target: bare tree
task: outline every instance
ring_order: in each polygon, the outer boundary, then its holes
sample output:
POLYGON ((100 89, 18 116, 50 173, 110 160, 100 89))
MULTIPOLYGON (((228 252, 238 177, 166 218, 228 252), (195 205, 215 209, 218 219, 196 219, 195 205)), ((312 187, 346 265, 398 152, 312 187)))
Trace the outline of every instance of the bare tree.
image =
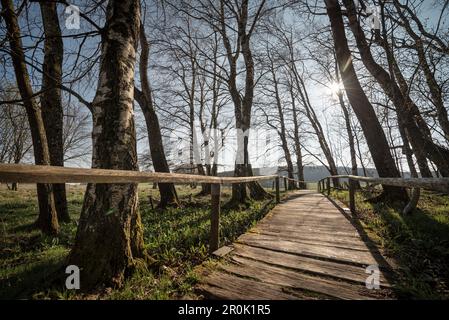
POLYGON ((72 103, 70 100, 63 103, 64 112, 63 123, 63 132, 62 136, 63 140, 63 156, 64 162, 68 161, 81 160, 91 155, 91 150, 90 139, 91 135, 90 128, 90 113, 86 113, 83 107, 79 104, 72 103))
MULTIPOLYGON (((376 168, 381 177, 399 177, 400 175, 393 158, 390 152, 388 143, 384 133, 371 104, 367 98, 361 86, 353 67, 351 53, 349 49, 344 27, 341 8, 337 0, 326 0, 326 10, 330 21, 339 69, 341 74, 343 84, 350 103, 361 125, 376 168)), ((383 186, 384 191, 383 196, 403 200, 408 198, 405 190, 401 188, 387 186, 383 186)))
MULTIPOLYGON (((133 116, 134 82, 136 55, 136 48, 139 40, 140 20, 140 2, 136 0, 111 0, 108 4, 105 25, 103 29, 100 71, 97 91, 92 105, 93 115, 93 130, 92 134, 93 146, 92 164, 94 168, 137 170, 136 136, 133 116)), ((88 290, 100 283, 117 286, 123 285, 126 274, 132 270, 138 260, 146 256, 144 248, 142 223, 138 206, 137 184, 89 184, 87 188, 75 242, 68 259, 69 263, 80 267, 84 290, 88 290)))
MULTIPOLYGON (((182 1, 183 13, 205 22, 211 29, 216 31, 220 34, 224 50, 224 54, 227 60, 226 75, 225 79, 234 105, 235 128, 244 134, 237 134, 237 143, 239 147, 238 154, 242 155, 241 163, 235 163, 234 176, 245 176, 252 175, 252 170, 249 162, 248 147, 248 134, 251 124, 251 114, 254 96, 255 78, 255 65, 251 45, 251 40, 257 25, 262 17, 272 10, 275 6, 266 6, 266 0, 260 1, 254 5, 247 0, 237 1, 220 0, 214 2, 204 3, 198 0, 192 4, 182 1), (243 69, 244 75, 242 80, 243 88, 239 87, 239 61, 243 55, 243 69)), ((229 204, 238 203, 245 203, 248 197, 245 184, 232 184, 232 198, 229 204)), ((262 199, 268 197, 266 192, 257 182, 248 183, 251 196, 256 199, 262 199)))
MULTIPOLYGON (((144 115, 148 134, 148 138, 152 162, 152 164, 156 172, 170 172, 170 170, 166 159, 158 117, 154 107, 152 93, 148 76, 149 44, 146 38, 144 25, 140 25, 140 38, 141 51, 139 67, 140 74, 141 90, 135 88, 134 91, 136 101, 138 102, 144 115)), ((160 200, 159 207, 163 208, 169 205, 178 205, 179 203, 175 187, 173 183, 159 183, 158 186, 160 193, 160 200)))
MULTIPOLYGON (((399 124, 404 126, 405 131, 416 155, 422 176, 431 176, 431 172, 428 168, 426 158, 427 157, 435 163, 442 174, 445 176, 449 174, 446 154, 449 154, 447 150, 435 144, 431 139, 430 133, 423 135, 420 126, 425 128, 425 132, 429 131, 423 120, 419 120, 418 124, 415 119, 422 119, 418 108, 411 100, 408 96, 404 96, 404 92, 402 92, 397 84, 387 71, 374 60, 364 33, 358 21, 354 3, 350 0, 344 0, 348 15, 349 25, 353 33, 364 64, 368 70, 376 79, 384 90, 385 94, 389 96, 396 108, 399 124)), ((391 54, 385 41, 384 46, 391 60, 391 54)))
MULTIPOLYGON (((32 89, 29 76, 27 71, 25 58, 17 16, 14 10, 14 6, 11 0, 2 0, 1 2, 3 9, 2 13, 7 29, 10 48, 10 54, 14 68, 17 84, 27 115, 32 137, 35 163, 42 165, 50 165, 50 157, 44 123, 41 110, 35 100, 35 95, 32 89)), ((59 226, 56 212, 52 186, 47 184, 37 184, 37 189, 39 204, 39 216, 36 225, 40 227, 42 231, 48 234, 57 234, 59 230, 59 226)))
MULTIPOLYGON (((63 112, 61 92, 62 76, 63 48, 63 44, 57 11, 56 2, 39 2, 40 6, 44 31, 44 55, 41 93, 40 100, 42 115, 45 127, 48 144, 51 165, 56 166, 64 166, 63 143, 63 112)), ((56 209, 59 221, 66 222, 70 221, 67 204, 65 184, 53 184, 53 190, 56 209)))
MULTIPOLYGON (((266 98, 271 98, 266 100, 265 106, 261 107, 260 109, 264 114, 266 118, 266 124, 276 131, 279 137, 281 143, 280 144, 283 151, 285 161, 287 165, 287 174, 290 179, 294 179, 294 169, 291 155, 289 147, 288 137, 285 118, 287 115, 285 104, 281 96, 281 84, 279 78, 280 77, 279 72, 281 60, 273 49, 267 46, 264 57, 266 60, 268 75, 266 80, 266 84, 262 86, 261 94, 266 98), (274 103, 276 112, 269 112, 273 110, 272 103, 274 103)), ((290 190, 295 188, 295 184, 293 180, 289 180, 288 187, 290 190)))
MULTIPOLYGON (((0 163, 12 163, 17 164, 22 161, 32 148, 32 144, 30 130, 28 125, 26 112, 22 106, 15 104, 6 104, 0 107, 0 163)), ((17 89, 13 87, 3 88, 4 92, 1 93, 0 99, 4 101, 17 99, 18 94, 17 89)), ((14 182, 11 186, 11 190, 16 191, 18 190, 18 183, 14 182)))
MULTIPOLYGON (((436 35, 430 35, 430 33, 424 30, 424 27, 417 15, 408 4, 402 4, 398 1, 394 0, 393 4, 399 17, 396 21, 403 27, 414 42, 410 47, 416 50, 418 57, 418 66, 423 72, 429 89, 431 101, 435 107, 438 121, 444 133, 444 136, 447 142, 449 142, 449 124, 447 108, 445 107, 443 99, 443 89, 437 80, 435 74, 435 69, 432 71, 432 63, 428 57, 427 50, 430 44, 426 39, 429 35, 431 40, 437 43, 443 44, 443 49, 447 49, 447 45, 436 35), (421 34, 416 33, 412 25, 412 20, 417 26, 421 33, 421 34)), ((446 9, 448 2, 446 2, 442 10, 446 9)), ((449 54, 448 50, 445 54, 449 54)))

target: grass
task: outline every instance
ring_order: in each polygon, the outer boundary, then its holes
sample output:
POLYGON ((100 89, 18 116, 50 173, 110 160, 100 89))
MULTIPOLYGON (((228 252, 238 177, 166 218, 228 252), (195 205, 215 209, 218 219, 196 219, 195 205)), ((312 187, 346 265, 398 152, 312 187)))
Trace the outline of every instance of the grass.
MULTIPOLYGON (((387 205, 383 203, 374 204, 364 201, 372 194, 365 194, 361 192, 356 195, 357 216, 360 220, 364 229, 377 244, 390 256, 394 257, 398 265, 398 276, 396 288, 400 298, 426 299, 449 299, 449 196, 426 192, 422 192, 417 209, 411 214, 405 216, 400 213, 403 208, 400 204, 387 205)), ((330 196, 348 204, 348 191, 333 191, 330 196)))
MULTIPOLYGON (((17 192, 7 190, 3 185, 0 193, 0 299, 98 299, 161 299, 198 298, 193 289, 198 280, 199 275, 195 273, 194 267, 209 260, 208 249, 210 206, 210 196, 200 197, 190 196, 199 192, 200 188, 193 189, 186 187, 178 188, 178 194, 183 204, 181 208, 170 208, 163 211, 151 209, 148 197, 158 198, 158 192, 149 185, 142 183, 139 187, 140 210, 145 230, 144 234, 146 247, 157 263, 156 268, 140 270, 129 278, 122 289, 107 288, 89 295, 84 295, 49 284, 55 272, 63 267, 65 259, 73 243, 83 199, 84 187, 70 185, 67 190, 69 210, 72 221, 61 225, 60 235, 56 238, 46 236, 31 226, 36 219, 38 210, 34 186, 21 185, 17 192)), ((252 201, 246 210, 221 210, 221 244, 229 243, 252 226, 266 214, 267 210, 262 210, 267 201, 252 201)), ((222 192, 222 203, 229 199, 231 190, 224 188, 222 192)), ((272 208, 271 204, 266 209, 272 208)))

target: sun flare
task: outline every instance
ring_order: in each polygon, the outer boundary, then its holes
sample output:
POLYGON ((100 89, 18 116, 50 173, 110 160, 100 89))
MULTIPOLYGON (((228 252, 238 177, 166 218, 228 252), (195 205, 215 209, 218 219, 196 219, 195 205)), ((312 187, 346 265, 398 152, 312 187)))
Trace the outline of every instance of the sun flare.
POLYGON ((329 93, 331 93, 333 95, 338 95, 344 88, 343 84, 341 82, 333 81, 328 87, 329 93))

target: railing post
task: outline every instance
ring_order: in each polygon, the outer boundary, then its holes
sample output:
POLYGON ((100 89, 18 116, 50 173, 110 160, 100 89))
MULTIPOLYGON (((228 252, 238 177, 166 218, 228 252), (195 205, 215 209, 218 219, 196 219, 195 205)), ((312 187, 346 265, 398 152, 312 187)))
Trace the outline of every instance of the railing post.
POLYGON ((326 180, 327 195, 329 196, 330 194, 330 180, 329 176, 326 180))
POLYGON ((211 184, 211 226, 210 233, 209 252, 212 253, 219 248, 219 236, 220 214, 220 184, 211 184))
POLYGON ((355 214, 355 184, 353 180, 349 178, 349 200, 350 212, 353 214, 355 214))
POLYGON ((280 202, 280 198, 279 177, 276 177, 275 180, 275 184, 276 200, 276 204, 279 204, 280 202))
POLYGON ((286 193, 288 190, 287 179, 288 178, 284 177, 284 186, 286 193))

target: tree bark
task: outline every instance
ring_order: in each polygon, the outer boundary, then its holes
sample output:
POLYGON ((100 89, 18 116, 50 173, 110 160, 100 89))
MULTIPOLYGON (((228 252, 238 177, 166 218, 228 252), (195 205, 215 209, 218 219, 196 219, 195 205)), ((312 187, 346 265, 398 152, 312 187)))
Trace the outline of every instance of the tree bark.
MULTIPOLYGON (((298 92, 305 110, 305 114, 309 120, 314 130, 321 148, 328 164, 328 168, 330 175, 334 176, 338 175, 338 170, 331 150, 327 140, 320 122, 311 104, 307 90, 304 81, 300 75, 292 58, 292 71, 294 75, 294 78, 298 92)), ((333 185, 338 188, 339 185, 339 179, 334 177, 333 181, 333 185)))
MULTIPOLYGON (((14 11, 14 7, 11 0, 1 0, 3 11, 3 15, 7 29, 11 53, 11 57, 19 90, 24 106, 26 110, 32 138, 35 164, 40 165, 50 165, 50 158, 46 135, 41 110, 33 97, 33 93, 26 65, 17 17, 14 11)), ((37 184, 37 191, 39 206, 39 216, 36 224, 44 233, 55 235, 59 232, 59 227, 52 189, 52 186, 48 184, 37 184)))
MULTIPOLYGON (((284 116, 284 112, 282 107, 282 103, 279 94, 278 82, 272 61, 271 63, 271 70, 272 78, 274 89, 276 104, 279 118, 280 130, 277 130, 279 136, 281 140, 281 144, 286 162, 287 166, 287 170, 288 178, 294 179, 293 171, 294 171, 290 152, 288 146, 284 116)), ((288 180, 288 190, 292 190, 295 188, 295 184, 293 180, 288 180)))
MULTIPOLYGON (((144 115, 148 134, 148 138, 150 151, 154 169, 157 172, 165 172, 169 173, 170 171, 166 158, 162 140, 162 137, 158 117, 154 108, 152 94, 147 72, 149 56, 149 44, 146 38, 144 26, 141 24, 139 39, 140 39, 141 51, 139 66, 140 76, 142 91, 135 89, 135 98, 139 105, 144 115)), ((160 194, 160 202, 158 206, 161 208, 171 205, 178 206, 179 202, 176 190, 173 183, 158 183, 158 186, 160 194)))
MULTIPOLYGON (((225 20, 225 0, 220 0, 220 28, 220 32, 226 52, 229 65, 229 73, 228 86, 234 106, 234 112, 236 124, 236 129, 246 134, 237 137, 239 147, 238 151, 243 158, 243 163, 235 163, 234 176, 252 176, 252 169, 249 161, 248 148, 249 130, 251 123, 251 112, 254 94, 254 62, 250 46, 251 30, 247 31, 249 0, 243 0, 239 9, 240 13, 238 17, 238 35, 237 44, 238 48, 236 52, 232 49, 230 40, 227 34, 227 24, 225 20), (239 58, 240 50, 243 55, 246 73, 245 78, 245 86, 243 98, 241 96, 237 84, 237 59, 239 58)), ((246 190, 246 183, 232 185, 232 195, 230 203, 245 203, 248 198, 246 190)), ((258 182, 251 182, 247 184, 250 191, 250 195, 257 200, 268 198, 268 194, 258 182)), ((262 2, 261 6, 265 5, 262 2)))
MULTIPOLYGON (((133 113, 135 60, 140 26, 140 2, 136 0, 110 0, 107 6, 106 21, 102 37, 99 83, 92 106, 93 112, 93 162, 93 168, 132 170, 138 170, 136 146, 136 137, 133 113)), ((137 184, 89 184, 87 188, 74 245, 67 263, 77 265, 81 270, 81 289, 86 291, 99 284, 118 287, 122 286, 127 275, 134 270, 141 258, 145 258, 143 231, 138 205, 137 184)))
POLYGON ((407 5, 402 5, 396 0, 394 0, 393 3, 403 23, 404 28, 415 42, 414 48, 417 52, 419 66, 423 72, 428 86, 432 101, 437 111, 437 119, 445 135, 446 142, 449 142, 449 124, 448 113, 443 101, 442 93, 442 89, 436 80, 427 60, 426 53, 423 42, 420 36, 413 31, 409 21, 402 10, 401 7, 406 9, 416 22, 417 18, 407 5))
MULTIPOLYGON (((386 94, 392 101, 397 112, 400 125, 404 126, 410 142, 420 165, 421 173, 424 176, 431 176, 431 172, 426 170, 425 159, 427 157, 435 163, 443 176, 449 176, 449 164, 446 158, 449 154, 449 150, 440 147, 435 145, 430 136, 426 139, 423 135, 413 116, 413 115, 420 112, 416 106, 412 107, 413 102, 409 99, 406 99, 395 81, 390 76, 380 65, 376 63, 372 55, 364 34, 357 19, 357 17, 354 4, 352 0, 344 0, 348 15, 349 25, 356 40, 358 48, 364 64, 368 70, 378 82, 386 94)), ((385 38, 383 46, 387 46, 385 38)), ((387 55, 390 50, 386 47, 387 55)))
MULTIPOLYGON (((380 177, 400 177, 400 173, 395 165, 394 160, 390 152, 388 143, 383 130, 379 122, 372 106, 365 94, 356 75, 352 62, 351 53, 349 49, 344 27, 341 8, 337 0, 326 0, 326 7, 331 26, 338 64, 345 90, 351 105, 361 125, 376 168, 380 177)), ((384 191, 384 195, 396 200, 406 200, 408 197, 405 189, 397 187, 383 186, 384 191)))
MULTIPOLYGON (((348 142, 350 150, 351 164, 351 174, 357 176, 358 176, 358 169, 356 155, 354 136, 351 124, 351 120, 348 108, 347 108, 344 100, 344 96, 342 91, 337 92, 337 93, 340 106, 342 110, 345 122, 346 129, 348 136, 348 142)), ((337 61, 335 58, 335 74, 337 83, 340 83, 341 79, 337 61)), ((361 184, 357 181, 353 181, 353 183, 357 188, 361 184)), ((335 55, 335 50, 334 53, 335 55)))
POLYGON ((299 181, 298 187, 305 189, 306 187, 304 175, 304 169, 302 155, 302 148, 300 142, 300 131, 298 119, 299 113, 296 106, 296 101, 294 96, 293 87, 291 83, 290 88, 290 92, 292 103, 293 118, 294 130, 294 134, 293 134, 295 150, 297 169, 297 177, 299 181))
MULTIPOLYGON (((60 87, 62 80, 63 45, 56 4, 55 2, 40 2, 41 13, 43 22, 45 36, 44 47, 44 56, 42 82, 42 93, 40 100, 43 120, 45 127, 48 144, 51 165, 56 166, 64 166, 63 139, 63 112, 60 87)), ((53 184, 53 190, 55 201, 55 205, 59 221, 68 222, 70 219, 67 206, 66 191, 65 184, 53 184)))

